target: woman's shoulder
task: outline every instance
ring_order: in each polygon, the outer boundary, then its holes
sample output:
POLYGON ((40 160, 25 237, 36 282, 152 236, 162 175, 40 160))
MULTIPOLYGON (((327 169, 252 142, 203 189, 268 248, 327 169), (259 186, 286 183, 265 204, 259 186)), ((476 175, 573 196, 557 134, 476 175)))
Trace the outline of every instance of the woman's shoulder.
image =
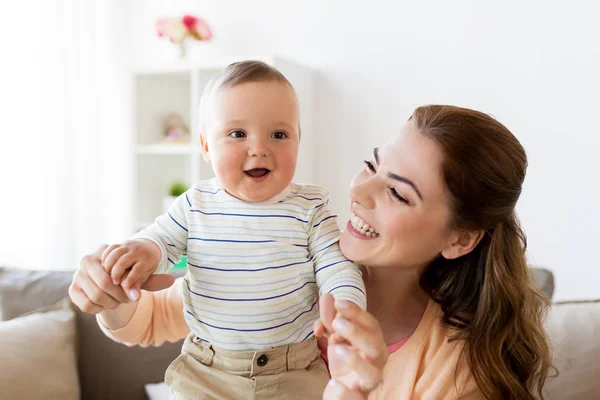
POLYGON ((442 318, 443 314, 439 305, 430 300, 422 319, 415 331, 403 346, 391 355, 384 371, 384 383, 380 389, 379 398, 422 398, 426 391, 430 398, 443 399, 478 399, 483 397, 478 389, 469 367, 468 358, 468 351, 461 340, 452 340, 452 329, 444 325, 442 318))

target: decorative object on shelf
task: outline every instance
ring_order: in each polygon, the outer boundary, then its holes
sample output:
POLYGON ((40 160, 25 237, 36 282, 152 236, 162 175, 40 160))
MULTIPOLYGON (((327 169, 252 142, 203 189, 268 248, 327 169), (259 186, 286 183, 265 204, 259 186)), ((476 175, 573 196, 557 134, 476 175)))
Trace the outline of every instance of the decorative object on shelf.
POLYGON ((183 181, 174 181, 169 187, 168 191, 168 195, 163 198, 163 212, 167 212, 172 203, 176 200, 179 196, 187 191, 188 187, 183 181))
POLYGON ((172 112, 165 116, 163 119, 164 138, 160 140, 159 144, 191 144, 191 139, 189 127, 184 120, 179 114, 172 112))
POLYGON ((208 24, 203 19, 190 15, 185 15, 180 18, 161 18, 156 23, 156 29, 159 37, 167 37, 171 42, 179 45, 181 59, 186 56, 187 50, 186 43, 187 39, 191 39, 199 41, 208 41, 212 39, 212 31, 208 24))

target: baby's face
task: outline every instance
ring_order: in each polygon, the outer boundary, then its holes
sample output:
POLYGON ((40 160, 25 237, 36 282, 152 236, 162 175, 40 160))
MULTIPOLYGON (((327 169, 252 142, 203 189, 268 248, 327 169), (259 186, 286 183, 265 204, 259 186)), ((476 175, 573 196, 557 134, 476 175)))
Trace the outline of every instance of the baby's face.
POLYGON ((295 172, 299 143, 299 111, 296 95, 289 85, 277 82, 249 82, 219 91, 216 95, 210 108, 209 120, 203 133, 202 148, 205 160, 211 163, 216 175, 225 191, 236 198, 250 202, 259 202, 271 198, 286 188, 292 180, 295 172))

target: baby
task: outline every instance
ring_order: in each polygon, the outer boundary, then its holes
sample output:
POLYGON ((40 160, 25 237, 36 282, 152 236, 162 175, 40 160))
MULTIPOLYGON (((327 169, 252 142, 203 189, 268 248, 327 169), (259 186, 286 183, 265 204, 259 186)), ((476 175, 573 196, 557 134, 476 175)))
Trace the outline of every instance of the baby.
POLYGON ((165 273, 184 256, 188 257, 187 274, 183 281, 184 313, 191 331, 178 358, 170 365, 165 377, 174 398, 226 398, 233 388, 237 398, 296 398, 320 396, 329 378, 314 337, 313 326, 319 317, 318 296, 324 292, 366 308, 364 285, 358 268, 343 256, 338 245, 339 230, 334 216, 328 208, 328 192, 320 186, 293 184, 300 138, 299 108, 294 88, 278 70, 257 60, 233 63, 205 88, 200 105, 200 128, 202 153, 205 160, 212 165, 217 178, 199 182, 176 200, 167 212, 128 242, 108 247, 103 256, 103 266, 111 275, 113 280, 131 293, 132 301, 139 297, 138 288, 154 273, 165 273))

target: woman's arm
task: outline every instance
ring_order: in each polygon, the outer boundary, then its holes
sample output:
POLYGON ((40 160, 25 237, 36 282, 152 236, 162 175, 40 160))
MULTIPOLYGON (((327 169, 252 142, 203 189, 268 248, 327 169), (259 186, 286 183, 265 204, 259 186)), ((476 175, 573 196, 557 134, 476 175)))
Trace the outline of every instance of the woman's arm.
MULTIPOLYGON (((138 306, 139 301, 120 304, 118 307, 112 310, 105 310, 100 312, 97 316, 98 321, 101 327, 103 327, 110 331, 119 329, 125 326, 132 318, 138 306)), ((142 292, 143 294, 148 292, 142 292)))
POLYGON ((185 322, 181 297, 181 283, 173 285, 175 278, 170 275, 152 275, 143 286, 142 296, 138 302, 131 302, 120 285, 114 285, 110 276, 104 269, 101 262, 101 257, 107 246, 103 245, 95 252, 82 258, 79 269, 75 272, 72 283, 69 288, 69 294, 74 304, 86 313, 95 314, 103 313, 98 317, 100 326, 107 335, 115 340, 131 345, 139 344, 144 346, 161 344, 165 341, 176 341, 186 336, 189 331, 185 322))
POLYGON ((130 346, 136 345, 147 346, 159 346, 166 341, 175 342, 185 338, 189 332, 189 328, 184 318, 181 291, 182 277, 176 283, 167 289, 154 292, 143 291, 138 303, 123 304, 116 310, 103 311, 98 317, 98 322, 104 333, 112 339, 130 346))

